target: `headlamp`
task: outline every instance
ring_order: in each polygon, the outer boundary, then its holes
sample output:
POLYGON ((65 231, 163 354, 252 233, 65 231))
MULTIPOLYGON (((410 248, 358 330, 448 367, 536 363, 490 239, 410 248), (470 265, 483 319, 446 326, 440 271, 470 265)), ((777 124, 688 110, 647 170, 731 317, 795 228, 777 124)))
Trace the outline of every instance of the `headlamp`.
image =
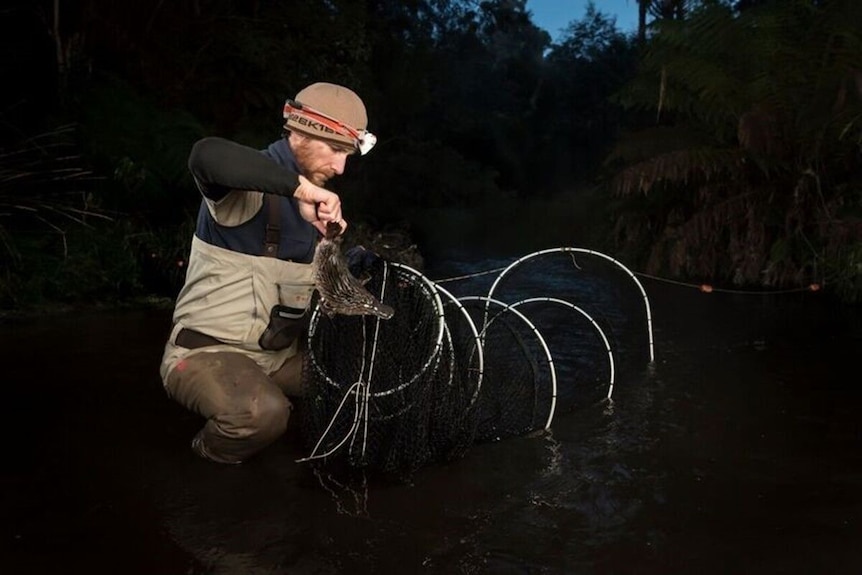
POLYGON ((377 143, 377 139, 374 134, 365 130, 357 130, 335 118, 304 104, 288 99, 284 105, 283 116, 286 120, 294 119, 299 123, 308 124, 308 122, 317 123, 333 133, 352 139, 355 147, 363 155, 367 154, 377 143))
POLYGON ((365 155, 376 145, 377 141, 377 137, 372 133, 365 130, 360 132, 360 137, 358 140, 358 149, 361 155, 365 155))

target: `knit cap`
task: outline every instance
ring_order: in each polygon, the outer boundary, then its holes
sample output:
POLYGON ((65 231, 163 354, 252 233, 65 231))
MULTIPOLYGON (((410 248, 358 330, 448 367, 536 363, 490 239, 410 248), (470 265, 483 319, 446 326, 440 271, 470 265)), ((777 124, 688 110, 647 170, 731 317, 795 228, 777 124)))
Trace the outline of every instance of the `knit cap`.
POLYGON ((323 82, 319 82, 310 85, 298 92, 293 100, 287 100, 284 109, 285 129, 298 132, 308 136, 350 146, 359 149, 367 124, 367 113, 363 102, 357 94, 344 86, 323 82))

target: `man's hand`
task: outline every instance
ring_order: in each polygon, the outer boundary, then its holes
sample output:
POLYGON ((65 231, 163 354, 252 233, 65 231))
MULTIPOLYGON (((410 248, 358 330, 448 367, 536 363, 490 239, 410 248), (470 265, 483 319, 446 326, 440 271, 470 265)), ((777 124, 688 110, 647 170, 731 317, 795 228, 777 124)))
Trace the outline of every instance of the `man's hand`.
POLYGON ((313 184, 306 177, 299 175, 300 184, 294 192, 294 197, 298 200, 300 212, 303 219, 313 224, 322 234, 326 234, 326 223, 331 221, 339 224, 343 233, 346 229, 347 223, 342 217, 340 197, 333 192, 313 184))

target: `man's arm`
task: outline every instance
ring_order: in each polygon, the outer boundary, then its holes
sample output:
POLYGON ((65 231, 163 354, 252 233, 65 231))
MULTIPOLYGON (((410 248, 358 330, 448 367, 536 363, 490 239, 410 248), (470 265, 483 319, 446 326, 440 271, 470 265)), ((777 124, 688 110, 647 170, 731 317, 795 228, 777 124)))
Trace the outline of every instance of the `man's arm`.
POLYGON ((337 221, 344 231, 347 225, 342 217, 340 197, 335 193, 313 184, 306 178, 271 160, 258 150, 218 137, 206 137, 193 144, 188 161, 188 166, 203 195, 209 199, 217 202, 233 190, 250 190, 296 198, 301 217, 315 226, 324 234, 327 221, 337 221))
POLYGON ((291 197, 300 185, 299 175, 289 169, 274 162, 258 150, 218 137, 207 137, 196 142, 192 148, 188 161, 188 167, 205 197, 215 201, 220 200, 232 190, 251 190, 291 197))

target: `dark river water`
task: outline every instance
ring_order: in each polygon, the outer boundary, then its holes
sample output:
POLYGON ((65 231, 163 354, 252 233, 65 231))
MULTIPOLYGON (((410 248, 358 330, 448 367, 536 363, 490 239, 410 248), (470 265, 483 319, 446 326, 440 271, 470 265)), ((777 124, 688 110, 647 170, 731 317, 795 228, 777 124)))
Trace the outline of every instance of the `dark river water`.
MULTIPOLYGON (((628 574, 862 574, 862 391, 856 369, 862 349, 862 315, 858 309, 831 305, 822 293, 749 294, 717 291, 705 294, 693 287, 640 278, 649 306, 626 273, 593 276, 579 255, 576 278, 548 277, 534 270, 494 292, 502 298, 552 297, 571 300, 580 310, 551 302, 543 305, 559 323, 540 326, 557 366, 558 403, 548 431, 475 444, 456 461, 426 466, 406 481, 341 481, 295 461, 307 454, 294 424, 283 439, 242 466, 216 466, 194 457, 188 443, 202 422, 166 398, 157 370, 170 319, 170 311, 89 312, 0 322, 5 439, 0 570, 4 574, 80 573, 141 574, 628 574), (612 398, 607 398, 614 360, 612 398)), ((480 265, 452 264, 429 274, 456 297, 484 293, 494 274, 463 282, 454 278, 508 265, 488 260, 480 265)))

